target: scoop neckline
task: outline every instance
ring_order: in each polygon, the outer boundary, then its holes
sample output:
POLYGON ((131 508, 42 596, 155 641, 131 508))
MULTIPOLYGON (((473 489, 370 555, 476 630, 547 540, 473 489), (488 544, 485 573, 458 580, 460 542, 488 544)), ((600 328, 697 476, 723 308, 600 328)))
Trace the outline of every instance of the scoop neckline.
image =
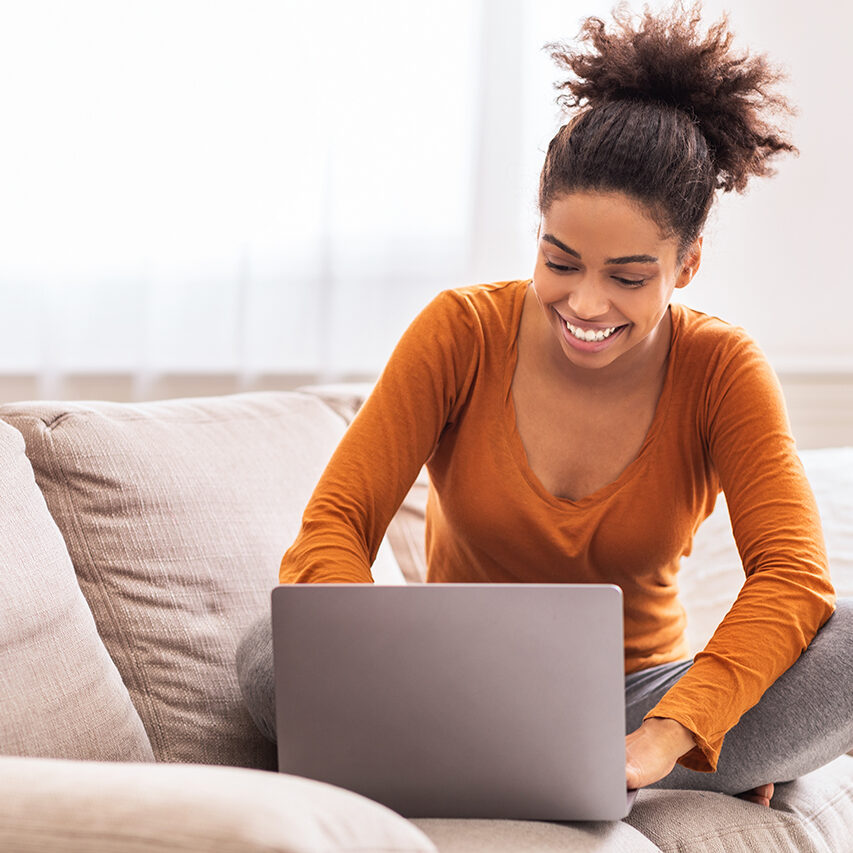
POLYGON ((661 430, 669 407, 672 391, 676 349, 679 337, 682 316, 677 303, 668 305, 672 320, 668 362, 663 385, 650 426, 636 456, 615 479, 579 499, 560 497, 549 492, 529 465, 525 448, 517 426, 516 411, 512 394, 512 385, 518 357, 518 339, 525 295, 529 286, 529 280, 520 291, 515 327, 507 354, 507 369, 505 381, 505 422, 503 432, 507 449, 528 486, 542 499, 556 508, 583 507, 600 503, 629 483, 641 469, 643 461, 661 430))

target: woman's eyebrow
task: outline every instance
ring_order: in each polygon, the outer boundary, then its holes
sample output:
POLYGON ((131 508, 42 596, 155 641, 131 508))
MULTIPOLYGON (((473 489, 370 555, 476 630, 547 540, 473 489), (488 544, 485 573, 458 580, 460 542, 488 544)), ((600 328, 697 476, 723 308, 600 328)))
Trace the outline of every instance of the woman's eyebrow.
POLYGON ((573 256, 580 260, 581 258, 580 253, 565 244, 553 235, 549 234, 544 234, 541 239, 548 242, 556 246, 568 254, 573 256))
MULTIPOLYGON (((633 263, 657 263, 659 259, 657 257, 646 254, 638 254, 606 259, 605 263, 609 265, 619 265, 633 263)), ((541 239, 550 243, 556 246, 566 253, 575 257, 580 260, 581 256, 580 253, 573 249, 551 234, 544 234, 541 239)))
POLYGON ((633 255, 607 259, 605 263, 608 264, 617 265, 633 263, 657 263, 659 258, 646 254, 639 254, 637 255, 633 255))

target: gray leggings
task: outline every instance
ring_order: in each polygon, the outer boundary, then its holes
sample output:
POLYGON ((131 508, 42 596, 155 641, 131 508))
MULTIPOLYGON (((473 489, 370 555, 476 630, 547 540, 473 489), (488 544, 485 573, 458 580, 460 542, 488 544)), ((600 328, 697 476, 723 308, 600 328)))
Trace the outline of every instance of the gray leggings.
MULTIPOLYGON (((652 787, 709 790, 732 794, 743 792, 765 783, 788 781, 817 768, 853 748, 853 599, 840 599, 834 613, 799 659, 765 692, 758 704, 747 712, 725 738, 716 773, 693 772, 677 764, 673 772, 652 787)), ((255 622, 242 639, 237 652, 237 670, 240 687, 249 712, 263 735, 275 742, 275 711, 271 636, 269 615, 255 622)), ((644 716, 693 663, 689 660, 662 665, 628 675, 625 686, 627 733, 638 728, 644 716)))

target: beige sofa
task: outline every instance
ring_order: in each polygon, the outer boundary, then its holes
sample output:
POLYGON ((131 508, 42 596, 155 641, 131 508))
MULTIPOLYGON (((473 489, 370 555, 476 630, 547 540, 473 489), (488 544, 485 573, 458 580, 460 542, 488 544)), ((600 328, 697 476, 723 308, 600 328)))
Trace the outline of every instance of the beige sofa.
MULTIPOLYGON (((0 407, 0 851, 215 851, 324 851, 747 851, 853 851, 853 757, 845 756, 802 779, 778 786, 771 810, 713 793, 643 791, 626 821, 594 824, 440 819, 408 821, 374 802, 335 787, 274 772, 275 749, 257 733, 240 699, 233 656, 242 631, 268 604, 280 557, 297 532, 301 509, 365 389, 342 387, 145 403, 23 403, 0 407)), ((682 574, 692 642, 700 645, 738 587, 737 559, 722 505, 703 527, 682 574)), ((845 595, 853 595, 853 448, 803 452, 824 518, 837 586, 845 595)), ((378 582, 417 580, 423 569, 421 511, 425 482, 421 479, 393 523, 374 569, 378 582)))

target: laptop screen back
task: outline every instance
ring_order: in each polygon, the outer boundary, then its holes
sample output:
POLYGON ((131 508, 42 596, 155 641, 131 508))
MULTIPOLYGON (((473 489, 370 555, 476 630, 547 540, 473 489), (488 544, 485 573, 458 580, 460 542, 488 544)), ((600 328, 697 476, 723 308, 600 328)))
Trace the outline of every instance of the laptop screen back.
POLYGON ((559 820, 618 819, 626 815, 622 595, 618 587, 603 585, 434 584, 402 586, 310 584, 276 586, 272 599, 279 770, 323 781, 366 795, 408 817, 462 817, 559 820))

